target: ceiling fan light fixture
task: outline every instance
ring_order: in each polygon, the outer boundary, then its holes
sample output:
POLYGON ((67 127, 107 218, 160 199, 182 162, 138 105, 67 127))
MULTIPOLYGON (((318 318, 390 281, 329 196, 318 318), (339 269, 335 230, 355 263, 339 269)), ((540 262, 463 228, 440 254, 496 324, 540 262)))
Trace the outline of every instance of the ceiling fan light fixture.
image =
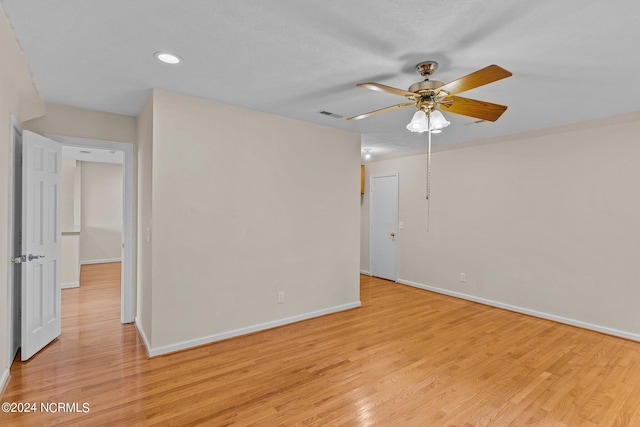
POLYGON ((428 130, 427 116, 425 112, 420 110, 414 114, 412 119, 410 123, 406 127, 406 129, 412 132, 422 133, 428 130))
POLYGON ((429 115, 430 119, 430 124, 431 124, 430 128, 433 133, 440 133, 442 129, 450 125, 451 124, 444 116, 440 111, 436 110, 432 110, 429 115))

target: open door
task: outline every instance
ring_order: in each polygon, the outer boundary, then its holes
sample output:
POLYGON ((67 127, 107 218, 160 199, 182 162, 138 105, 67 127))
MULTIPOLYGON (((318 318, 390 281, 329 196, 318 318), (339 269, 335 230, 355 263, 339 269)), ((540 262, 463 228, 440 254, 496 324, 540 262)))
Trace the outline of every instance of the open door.
POLYGON ((61 144, 26 130, 23 135, 22 216, 22 284, 21 357, 24 362, 60 335, 61 331, 61 299, 60 276, 61 236, 60 230, 61 164, 62 148, 61 144))

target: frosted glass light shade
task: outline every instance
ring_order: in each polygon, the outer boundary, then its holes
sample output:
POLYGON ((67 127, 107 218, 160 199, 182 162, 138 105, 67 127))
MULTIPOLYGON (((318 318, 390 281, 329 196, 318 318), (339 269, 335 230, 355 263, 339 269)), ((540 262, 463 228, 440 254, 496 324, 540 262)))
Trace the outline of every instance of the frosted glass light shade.
POLYGON ((428 126, 426 113, 421 110, 415 113, 410 123, 406 127, 408 131, 421 133, 428 130, 428 126))
POLYGON ((430 127, 432 131, 436 130, 440 130, 450 125, 450 122, 446 120, 446 119, 441 112, 437 110, 430 111, 430 127))

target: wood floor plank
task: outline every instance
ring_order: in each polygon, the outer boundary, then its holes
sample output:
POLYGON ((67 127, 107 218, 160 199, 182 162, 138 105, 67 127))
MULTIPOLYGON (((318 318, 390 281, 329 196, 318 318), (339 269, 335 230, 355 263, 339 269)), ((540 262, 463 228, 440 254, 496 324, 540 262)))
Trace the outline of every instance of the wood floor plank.
POLYGON ((0 413, 1 426, 111 425, 154 426, 227 425, 258 426, 393 425, 412 426, 546 425, 553 426, 590 425, 632 426, 640 424, 640 343, 634 342, 433 293, 366 276, 361 276, 362 307, 159 357, 149 359, 133 325, 120 325, 120 263, 82 266, 80 288, 63 290, 63 335, 28 362, 14 362, 2 402, 89 403, 90 412, 0 413))

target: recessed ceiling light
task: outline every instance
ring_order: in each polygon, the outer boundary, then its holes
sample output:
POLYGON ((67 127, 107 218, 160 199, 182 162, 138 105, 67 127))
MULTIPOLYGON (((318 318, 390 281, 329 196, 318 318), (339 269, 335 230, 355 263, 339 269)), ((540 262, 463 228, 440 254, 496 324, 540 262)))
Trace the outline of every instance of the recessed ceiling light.
POLYGON ((181 58, 175 55, 169 53, 163 52, 157 52, 153 55, 160 61, 169 64, 177 64, 181 62, 181 58))

